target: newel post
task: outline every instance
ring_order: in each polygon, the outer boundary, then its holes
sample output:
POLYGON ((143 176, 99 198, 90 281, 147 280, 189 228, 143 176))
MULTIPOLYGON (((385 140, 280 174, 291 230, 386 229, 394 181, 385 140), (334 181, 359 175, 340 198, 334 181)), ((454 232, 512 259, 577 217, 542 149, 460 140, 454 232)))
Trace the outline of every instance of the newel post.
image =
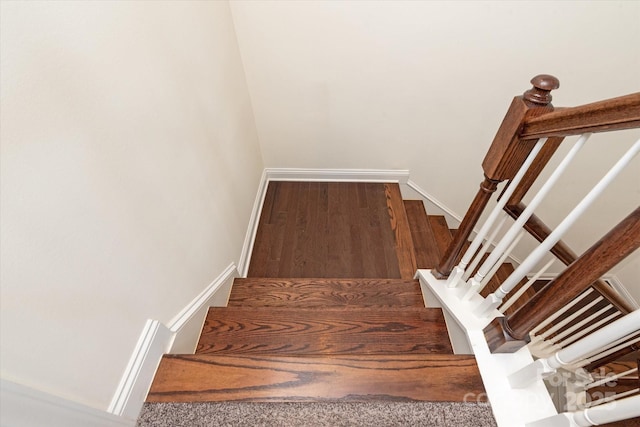
POLYGON ((565 306, 588 288, 591 284, 640 247, 640 207, 638 207, 575 261, 554 280, 549 283, 511 315, 494 319, 484 330, 490 350, 494 353, 514 352, 528 343, 530 331, 544 320, 565 306))
POLYGON ((437 266, 432 272, 436 278, 441 279, 448 277, 456 263, 464 246, 497 186, 500 182, 513 178, 535 145, 536 140, 520 140, 519 136, 525 117, 546 113, 553 110, 551 91, 559 87, 558 79, 549 75, 538 75, 531 80, 533 87, 520 96, 514 98, 504 119, 482 163, 484 178, 476 195, 466 213, 451 243, 437 266))

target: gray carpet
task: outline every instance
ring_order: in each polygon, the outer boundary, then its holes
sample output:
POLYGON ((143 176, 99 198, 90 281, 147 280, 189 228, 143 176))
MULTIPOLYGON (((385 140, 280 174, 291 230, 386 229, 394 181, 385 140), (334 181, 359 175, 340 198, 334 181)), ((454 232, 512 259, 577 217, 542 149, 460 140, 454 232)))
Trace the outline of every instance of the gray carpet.
POLYGON ((382 426, 463 427, 496 427, 489 404, 442 402, 410 402, 330 403, 230 403, 145 403, 137 423, 137 427, 197 427, 212 426, 221 427, 262 426, 305 427, 382 426))

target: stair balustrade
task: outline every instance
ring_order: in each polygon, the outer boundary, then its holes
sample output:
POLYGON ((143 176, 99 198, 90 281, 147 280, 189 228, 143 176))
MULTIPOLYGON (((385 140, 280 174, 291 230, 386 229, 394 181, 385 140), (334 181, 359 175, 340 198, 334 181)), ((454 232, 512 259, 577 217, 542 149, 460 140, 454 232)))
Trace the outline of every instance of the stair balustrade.
MULTIPOLYGON (((593 134, 640 127, 640 92, 573 108, 555 108, 551 103, 551 91, 559 87, 559 82, 554 76, 540 75, 532 79, 533 88, 514 99, 482 163, 484 179, 452 242, 436 267, 431 272, 419 271, 420 280, 465 331, 473 351, 483 353, 476 330, 480 330, 489 353, 510 354, 525 350, 532 362, 510 373, 511 387, 521 388, 560 369, 574 376, 572 387, 584 396, 586 390, 601 384, 588 373, 640 348, 640 313, 601 278, 640 247, 640 206, 632 212, 579 257, 562 239, 565 234, 640 151, 639 139, 628 150, 553 230, 536 215, 536 210, 593 134), (511 253, 526 232, 540 243, 495 290, 485 297, 478 295, 494 277, 498 268, 511 253), (523 200, 561 145, 571 143, 565 137, 578 136, 577 140, 526 205, 523 200), (472 233, 501 182, 506 182, 492 209, 469 244, 472 233), (566 267, 558 276, 541 287, 536 282, 558 261, 566 267), (514 221, 506 227, 508 217, 514 221)), ((529 419, 525 424, 532 427, 564 425, 568 419, 575 425, 585 426, 640 416, 640 411, 632 408, 631 402, 638 407, 639 389, 630 390, 580 405, 567 405, 569 410, 581 409, 541 420, 529 419), (609 414, 616 402, 625 408, 623 418, 609 414)), ((630 371, 614 377, 621 378, 630 371)))

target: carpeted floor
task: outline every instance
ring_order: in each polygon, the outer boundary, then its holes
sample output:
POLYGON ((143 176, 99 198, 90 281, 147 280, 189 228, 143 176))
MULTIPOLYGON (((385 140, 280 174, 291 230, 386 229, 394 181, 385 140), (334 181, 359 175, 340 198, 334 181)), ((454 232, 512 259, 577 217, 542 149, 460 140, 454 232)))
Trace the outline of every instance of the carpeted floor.
POLYGON ((358 427, 362 426, 373 427, 410 426, 433 427, 496 427, 489 404, 445 402, 410 402, 330 403, 232 403, 146 403, 138 420, 137 427, 202 427, 206 426, 227 427, 248 427, 271 426, 294 427, 358 427))

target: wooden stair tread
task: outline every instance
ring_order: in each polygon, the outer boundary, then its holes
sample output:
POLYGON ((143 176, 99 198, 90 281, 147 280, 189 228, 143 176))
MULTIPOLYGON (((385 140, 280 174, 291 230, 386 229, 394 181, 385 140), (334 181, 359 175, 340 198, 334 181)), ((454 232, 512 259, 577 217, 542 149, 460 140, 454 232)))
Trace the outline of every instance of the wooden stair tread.
POLYGON ((399 185, 395 183, 389 183, 385 185, 385 193, 390 220, 391 228, 394 234, 396 250, 400 272, 400 277, 404 279, 411 279, 414 277, 417 267, 415 256, 415 251, 411 234, 409 223, 402 198, 399 185))
POLYGON ((147 398, 147 402, 207 402, 232 401, 255 402, 296 402, 331 401, 354 402, 391 400, 396 401, 463 401, 468 392, 481 399, 486 395, 474 357, 466 355, 360 356, 304 357, 254 356, 168 355, 163 357, 147 398))
POLYGON ((228 306, 258 307, 271 306, 303 307, 308 308, 317 307, 321 308, 330 307, 336 309, 340 308, 365 307, 424 307, 423 299, 418 280, 392 279, 285 279, 247 278, 235 280, 230 295, 228 306))
POLYGON ((417 267, 421 269, 430 269, 435 267, 439 261, 441 256, 432 227, 429 222, 422 200, 405 200, 404 205, 408 220, 414 247, 417 267))
POLYGON ((431 227, 433 231, 439 253, 444 254, 446 250, 450 244, 452 240, 452 234, 446 221, 445 217, 441 215, 428 215, 428 220, 431 227))
POLYGON ((453 353, 441 309, 361 309, 355 308, 348 310, 327 308, 323 310, 299 308, 211 307, 208 313, 197 348, 196 353, 215 354, 271 354, 278 355, 359 354, 404 354, 453 353))

